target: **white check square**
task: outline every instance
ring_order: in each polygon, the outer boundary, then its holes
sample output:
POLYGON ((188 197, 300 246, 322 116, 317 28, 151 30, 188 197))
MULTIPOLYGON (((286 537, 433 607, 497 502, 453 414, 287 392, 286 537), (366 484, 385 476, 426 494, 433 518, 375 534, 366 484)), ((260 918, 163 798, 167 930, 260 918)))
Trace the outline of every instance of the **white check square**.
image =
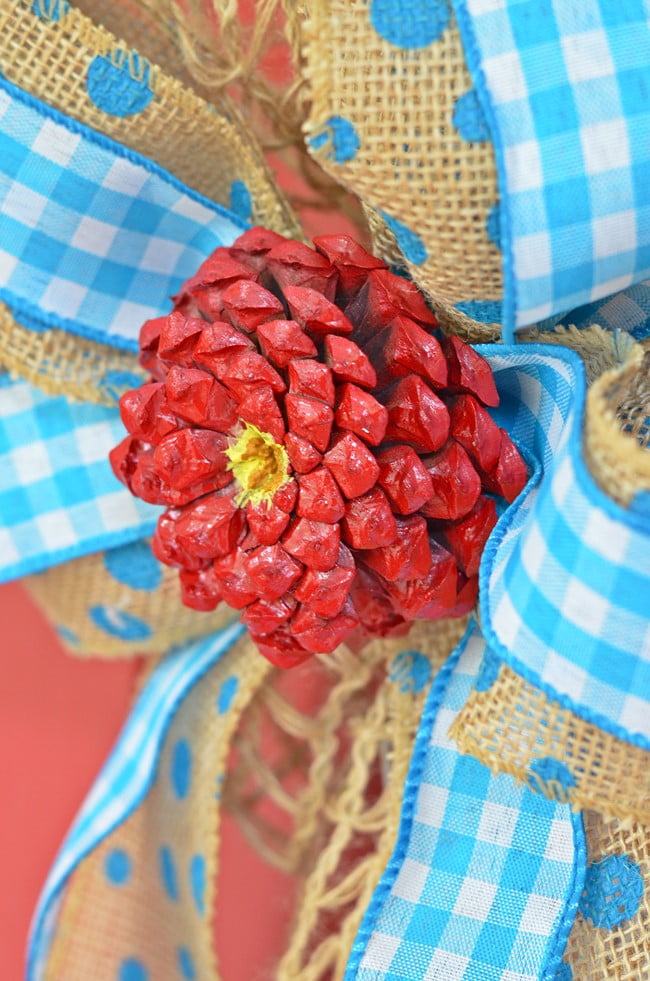
POLYGON ((83 216, 80 221, 71 240, 71 245, 75 248, 101 258, 107 256, 119 228, 109 223, 86 216, 83 216))
POLYGON ((430 870, 428 866, 408 858, 403 861, 398 875, 391 890, 392 894, 415 904, 418 902, 427 880, 430 870))
POLYGON ((582 127, 580 131, 581 144, 586 173, 590 175, 601 173, 616 169, 630 167, 630 152, 627 125, 624 119, 616 118, 607 121, 582 127))
POLYGON ((67 166, 78 147, 81 140, 81 135, 71 132, 66 128, 55 123, 51 120, 45 120, 38 135, 32 144, 32 150, 39 155, 63 167, 67 166))
POLYGON ((388 971, 396 952, 400 945, 401 941, 400 937, 394 937, 374 931, 370 938, 360 965, 361 970, 388 971))
POLYGON ((482 922, 486 922, 497 891, 497 885, 473 878, 468 877, 464 879, 453 909, 453 915, 468 917, 482 922))
POLYGON ((535 140, 529 140, 505 148, 505 165, 508 190, 511 194, 541 188, 543 184, 543 177, 539 146, 535 140))
POLYGON ((478 840, 501 846, 505 848, 509 847, 518 820, 519 814, 518 809, 487 801, 483 805, 483 809, 476 836, 478 840))
POLYGON ((615 70, 606 35, 603 30, 597 29, 561 37, 561 43, 567 75, 570 81, 575 84, 596 78, 609 76, 613 75, 615 70))
POLYGON ((610 215, 593 218, 592 223, 593 249, 594 257, 598 259, 616 255, 633 250, 637 244, 637 216, 633 210, 625 210, 610 215))

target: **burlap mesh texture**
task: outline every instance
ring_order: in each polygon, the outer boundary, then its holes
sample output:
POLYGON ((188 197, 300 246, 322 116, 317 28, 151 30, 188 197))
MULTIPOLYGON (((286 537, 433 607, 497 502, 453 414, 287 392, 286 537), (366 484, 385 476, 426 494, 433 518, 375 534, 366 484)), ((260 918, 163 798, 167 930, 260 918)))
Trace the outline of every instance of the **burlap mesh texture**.
POLYGON ((485 691, 473 691, 452 726, 451 734, 461 750, 478 758, 495 772, 506 772, 527 783, 532 789, 571 803, 574 809, 593 809, 622 820, 631 819, 650 825, 650 753, 613 736, 552 701, 541 691, 504 664, 500 668, 497 680, 485 691), (548 756, 567 765, 576 783, 565 788, 553 781, 546 785, 531 768, 531 764, 548 756))
POLYGON ((161 565, 161 583, 154 591, 136 589, 118 581, 106 569, 102 553, 75 559, 46 571, 26 577, 22 580, 28 591, 53 626, 59 629, 59 638, 66 650, 78 656, 130 657, 138 653, 166 653, 171 647, 210 634, 237 618, 237 613, 223 603, 213 613, 197 613, 181 603, 177 571, 161 565), (150 633, 139 639, 119 634, 123 616, 135 618, 149 629, 150 633), (95 620, 91 611, 99 607, 115 620, 116 633, 110 633, 99 625, 105 618, 95 620))
POLYGON ((266 859, 296 878, 300 886, 285 953, 273 975, 275 981, 338 981, 342 979, 359 923, 395 845, 405 780, 428 685, 409 679, 408 662, 395 660, 399 652, 416 650, 427 656, 433 676, 460 639, 466 620, 416 624, 406 638, 372 642, 356 655, 344 647, 286 675, 276 674, 251 702, 234 740, 235 754, 224 788, 224 805, 233 812, 256 850, 266 859), (287 694, 286 682, 301 682, 297 672, 302 671, 326 694, 317 707, 300 708, 295 685, 292 696, 287 694), (281 747, 275 759, 269 759, 269 744, 281 747))
POLYGON ((645 887, 638 911, 613 929, 595 928, 591 921, 578 912, 568 942, 564 958, 571 966, 575 981, 650 981, 650 826, 634 822, 622 825, 615 821, 607 822, 598 813, 588 812, 584 815, 589 862, 596 862, 612 854, 624 856, 637 865, 643 878, 645 887))
POLYGON ((0 366, 17 374, 50 395, 64 395, 77 400, 94 402, 114 407, 122 392, 136 384, 134 374, 144 383, 147 376, 139 367, 136 354, 106 345, 84 340, 63 330, 35 331, 16 323, 10 310, 0 303, 0 366))
MULTIPOLYGON (((166 37, 132 0, 109 4, 104 0, 84 0, 84 12, 98 17, 112 9, 112 25, 129 24, 129 44, 124 44, 73 7, 57 22, 36 15, 32 8, 33 0, 5 0, 0 9, 0 61, 6 78, 46 103, 158 163, 189 186, 229 208, 232 181, 243 180, 251 195, 254 221, 283 234, 299 235, 298 224, 271 174, 255 138, 227 97, 221 93, 214 104, 208 104, 186 85, 164 72, 168 65, 190 81, 179 53, 166 37), (135 73, 138 67, 128 51, 128 45, 143 41, 150 57, 165 57, 165 66, 152 65, 148 81, 155 95, 144 111, 120 118, 98 108, 91 100, 85 85, 88 66, 97 55, 107 56, 135 73)), ((111 405, 101 381, 108 369, 134 370, 136 358, 81 338, 70 339, 65 331, 53 329, 37 334, 13 322, 5 307, 0 310, 0 363, 47 391, 111 405)))
POLYGON ((44 976, 46 981, 117 981, 121 960, 136 956, 147 968, 150 981, 170 981, 179 977, 179 947, 186 947, 192 955, 195 977, 208 981, 218 978, 210 912, 215 902, 220 828, 218 788, 225 769, 232 732, 249 699, 260 689, 271 667, 257 653, 249 639, 245 636, 215 665, 187 697, 172 720, 160 757, 157 777, 144 802, 79 865, 66 888, 61 915, 44 976), (185 795, 181 798, 170 779, 174 749, 179 739, 187 741, 193 758, 185 795), (200 914, 188 880, 188 869, 197 853, 205 859, 204 915, 200 914), (111 883, 107 878, 107 858, 117 849, 130 858, 130 873, 125 882, 111 883), (220 713, 216 708, 224 682, 235 673, 239 681, 230 708, 220 713), (162 876, 161 846, 169 849, 176 875, 162 876), (178 898, 174 899, 167 889, 175 880, 178 898))
POLYGON ((408 51, 382 39, 372 26, 367 3, 350 3, 345 0, 310 0, 303 38, 306 76, 313 108, 305 128, 308 139, 320 136, 330 117, 341 116, 353 125, 360 143, 357 154, 337 164, 329 144, 311 149, 315 159, 332 175, 360 198, 372 223, 377 251, 405 267, 424 292, 447 305, 470 299, 500 299, 502 290, 501 254, 486 232, 487 215, 497 201, 497 178, 491 143, 463 140, 451 121, 457 98, 473 88, 454 17, 439 39, 428 46, 408 51), (376 213, 384 211, 418 234, 429 256, 421 264, 410 263, 376 213))

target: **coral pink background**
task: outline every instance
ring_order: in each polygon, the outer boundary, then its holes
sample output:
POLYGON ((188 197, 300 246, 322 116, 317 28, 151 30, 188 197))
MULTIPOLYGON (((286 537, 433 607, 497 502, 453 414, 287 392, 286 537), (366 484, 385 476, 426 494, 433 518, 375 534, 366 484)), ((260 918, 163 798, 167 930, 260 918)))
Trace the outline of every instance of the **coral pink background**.
MULTIPOLYGON (((66 831, 112 745, 126 715, 137 670, 137 661, 111 662, 77 660, 63 652, 55 634, 19 584, 12 584, 0 587, 0 622, 3 626, 2 679, 0 686, 0 784, 2 791, 0 810, 0 976, 3 981, 19 981, 23 976, 24 949, 29 922, 39 891, 66 831)), ((218 904, 215 926, 216 938, 225 981, 250 981, 271 978, 273 958, 281 948, 287 924, 290 893, 286 879, 253 858, 232 823, 224 821, 222 847, 222 894, 228 900, 218 904)))

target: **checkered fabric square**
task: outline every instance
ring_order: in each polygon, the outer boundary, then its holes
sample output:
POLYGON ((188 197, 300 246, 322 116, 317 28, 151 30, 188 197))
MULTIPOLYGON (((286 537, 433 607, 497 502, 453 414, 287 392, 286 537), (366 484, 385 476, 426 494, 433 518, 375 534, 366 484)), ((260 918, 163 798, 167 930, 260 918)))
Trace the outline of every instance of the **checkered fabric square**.
POLYGON ((138 330, 143 321, 169 311, 170 297, 213 249, 222 244, 231 244, 246 226, 213 203, 184 186, 154 164, 32 98, 0 77, 0 296, 21 323, 31 327, 61 327, 81 335, 119 347, 137 349, 138 330))
POLYGON ((572 816, 568 806, 549 801, 516 784, 509 775, 492 775, 488 768, 470 756, 463 756, 447 736, 447 731, 470 692, 486 645, 475 623, 437 679, 424 712, 405 793, 403 815, 413 806, 412 822, 404 817, 397 848, 371 903, 356 942, 345 981, 536 981, 554 968, 562 955, 564 916, 576 897, 584 855, 581 820, 572 816))
POLYGON ((82 859, 143 800, 154 779, 159 753, 171 719, 185 695, 236 641, 245 629, 236 622, 209 638, 177 650, 160 661, 140 694, 113 750, 77 817, 52 867, 35 912, 28 960, 27 981, 41 981, 52 933, 56 926, 58 907, 67 878, 82 859))
POLYGON ((505 283, 504 328, 507 341, 512 339, 512 330, 607 296, 649 276, 650 270, 650 106, 646 93, 650 64, 650 24, 645 0, 596 0, 590 3, 568 3, 564 0, 456 0, 457 13, 469 65, 491 125, 500 176, 505 283))
POLYGON ((527 346, 516 349, 521 355, 490 355, 502 401, 496 416, 516 440, 530 448, 543 465, 544 477, 508 511, 508 523, 502 521, 491 538, 482 561, 482 616, 488 644, 513 668, 570 706, 584 718, 629 741, 650 749, 650 516, 623 509, 604 494, 591 478, 582 459, 581 426, 584 403, 584 377, 575 355, 559 348, 528 351, 527 346))
POLYGON ((64 397, 49 397, 23 380, 14 381, 5 373, 0 375, 0 581, 5 581, 78 556, 134 540, 153 531, 159 509, 135 499, 114 477, 108 461, 108 452, 124 436, 118 409, 71 402, 64 397))

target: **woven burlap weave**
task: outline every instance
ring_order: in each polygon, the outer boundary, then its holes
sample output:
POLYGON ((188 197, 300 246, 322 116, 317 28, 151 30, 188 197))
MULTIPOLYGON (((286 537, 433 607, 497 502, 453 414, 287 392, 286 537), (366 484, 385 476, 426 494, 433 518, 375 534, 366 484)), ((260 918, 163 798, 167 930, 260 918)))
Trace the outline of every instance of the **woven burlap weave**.
POLYGON ((245 636, 217 663, 187 697, 172 720, 158 763, 158 776, 143 803, 90 853, 74 872, 65 891, 61 916, 44 974, 45 981, 117 981, 120 961, 136 953, 148 965, 150 981, 166 981, 180 977, 178 953, 181 946, 191 952, 196 977, 208 981, 218 977, 210 914, 216 897, 220 824, 220 805, 217 790, 224 772, 234 728, 249 699, 260 689, 270 669, 245 636), (190 893, 187 872, 196 854, 205 859, 205 884, 200 899, 208 915, 202 915, 190 893), (175 786, 171 778, 174 751, 180 740, 191 749, 191 769, 186 783, 175 786), (107 873, 110 854, 124 854, 130 862, 129 875, 113 882, 107 873), (215 710, 224 686, 234 675, 239 681, 226 712, 215 710), (173 857, 173 865, 161 862, 162 847, 173 857))
POLYGON ((637 823, 622 825, 615 821, 607 822, 598 813, 588 812, 584 816, 587 842, 588 862, 595 862, 612 855, 624 857, 637 866, 645 884, 638 910, 634 915, 611 929, 594 927, 593 923, 578 911, 568 942, 564 958, 571 966, 574 981, 650 981, 650 826, 637 823))
POLYGON ((52 329, 38 332, 18 324, 14 319, 11 312, 4 304, 0 304, 0 366, 19 375, 49 395, 65 395, 76 400, 93 402, 114 407, 122 393, 136 384, 138 378, 145 382, 146 376, 139 367, 135 353, 120 350, 108 345, 83 340, 62 330, 52 329))
POLYGON ((24 585, 59 634, 60 641, 69 652, 79 656, 130 657, 138 653, 158 654, 167 652, 171 647, 214 632, 233 620, 238 614, 223 603, 212 613, 198 613, 181 604, 177 571, 160 565, 160 584, 153 590, 135 588, 116 579, 107 569, 104 555, 100 553, 79 558, 23 579, 24 585), (139 637, 128 630, 123 632, 124 618, 142 625, 139 637), (100 618, 93 617, 93 610, 101 609, 105 615, 100 618), (108 632, 107 627, 115 623, 114 632, 108 632))
MULTIPOLYGON (((397 47, 383 38, 373 28, 366 3, 350 3, 345 0, 310 0, 303 36, 306 75, 312 107, 305 129, 314 157, 333 177, 360 197, 373 230, 377 251, 401 266, 405 266, 419 286, 443 306, 473 299, 500 299, 502 290, 501 253, 487 233, 487 216, 497 201, 497 182, 493 148, 487 139, 479 142, 463 139, 453 121, 457 99, 473 88, 454 17, 436 42, 414 50, 397 47), (321 141, 333 117, 347 120, 354 128, 359 146, 355 155, 335 153, 329 140, 321 141), (427 256, 421 262, 410 259, 380 216, 383 212, 407 226, 420 240, 427 256)), ((465 319, 456 311, 459 323, 465 319)))
POLYGON ((650 825, 650 753, 626 742, 585 721, 549 698, 506 665, 502 665, 497 680, 485 691, 473 691, 453 724, 451 734, 461 750, 475 756, 496 772, 506 772, 550 796, 569 801, 575 809, 593 809, 621 819, 633 819, 650 825), (568 766, 576 785, 563 787, 553 782, 545 785, 531 767, 534 761, 549 757, 559 760, 568 766))
MULTIPOLYGON (((290 207, 279 190, 257 142, 234 106, 223 93, 210 105, 191 89, 157 65, 151 63, 148 82, 155 96, 146 108, 134 115, 120 116, 102 111, 90 98, 85 84, 88 67, 96 56, 105 56, 135 74, 140 65, 128 47, 143 41, 149 57, 164 57, 167 66, 189 81, 179 52, 132 0, 109 4, 103 0, 83 2, 85 12, 100 19, 111 7, 111 24, 117 29, 123 24, 129 24, 129 43, 122 42, 73 7, 58 22, 35 14, 32 0, 7 0, 0 7, 0 61, 5 78, 65 114, 105 134, 158 163, 189 186, 229 208, 232 181, 243 181, 250 192, 254 221, 284 234, 299 235, 299 229, 290 207)), ((62 330, 49 330, 39 335, 14 323, 5 307, 0 312, 0 363, 48 391, 90 401, 110 404, 103 381, 106 370, 134 370, 136 358, 81 338, 72 339, 62 330)))

